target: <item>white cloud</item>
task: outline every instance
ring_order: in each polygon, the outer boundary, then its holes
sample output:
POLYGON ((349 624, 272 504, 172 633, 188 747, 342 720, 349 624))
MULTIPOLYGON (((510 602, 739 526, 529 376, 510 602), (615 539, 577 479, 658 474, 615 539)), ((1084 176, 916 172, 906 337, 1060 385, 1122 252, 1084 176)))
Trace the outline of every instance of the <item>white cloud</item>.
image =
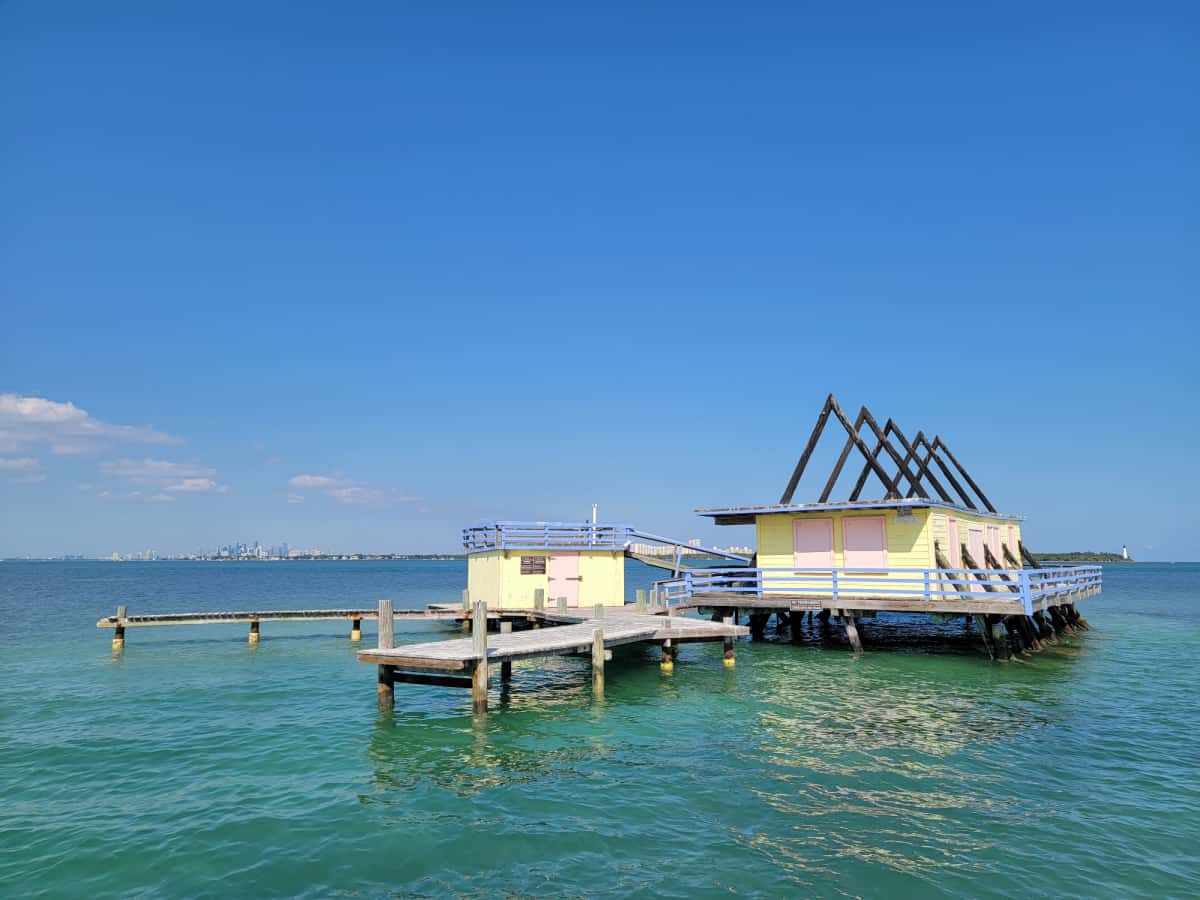
MULTIPOLYGON (((160 493, 226 493, 229 486, 215 482, 216 469, 201 465, 146 458, 141 460, 123 459, 100 463, 100 471, 109 478, 118 478, 156 490, 160 493)), ((139 496, 141 492, 135 491, 129 496, 139 496)))
POLYGON ((41 465, 38 459, 26 457, 24 458, 4 458, 0 457, 0 471, 27 471, 35 469, 41 465))
POLYGON ((186 478, 178 482, 168 484, 166 490, 170 492, 201 493, 217 492, 224 493, 229 489, 226 485, 219 484, 210 478, 186 478))
POLYGON ((305 488, 334 488, 351 485, 353 483, 345 479, 332 476, 302 474, 290 478, 288 483, 290 487, 305 488))
POLYGON ((175 498, 169 494, 159 493, 146 498, 150 502, 170 502, 175 500, 175 498))
MULTIPOLYGON (((379 488, 334 475, 300 474, 289 479, 289 486, 295 488, 312 488, 320 490, 327 496, 341 503, 357 505, 398 503, 415 501, 421 498, 401 494, 393 489, 379 488)), ((303 497, 297 494, 289 494, 288 503, 303 502, 303 497)))
POLYGON ((60 402, 38 397, 27 397, 11 393, 0 393, 0 452, 11 452, 39 445, 47 445, 56 456, 92 453, 119 443, 164 444, 179 443, 180 439, 147 426, 121 425, 102 421, 70 402, 60 402))
POLYGON ((32 484, 42 482, 46 480, 46 474, 38 472, 32 472, 20 476, 9 479, 10 483, 17 484, 32 484))

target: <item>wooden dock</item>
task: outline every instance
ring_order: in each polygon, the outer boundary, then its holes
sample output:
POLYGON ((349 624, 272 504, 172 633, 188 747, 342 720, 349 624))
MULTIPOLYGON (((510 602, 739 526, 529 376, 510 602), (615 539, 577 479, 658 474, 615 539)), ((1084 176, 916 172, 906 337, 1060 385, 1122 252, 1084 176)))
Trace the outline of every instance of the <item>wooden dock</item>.
MULTIPOLYGON (((736 625, 729 619, 715 622, 643 611, 638 607, 598 607, 593 611, 535 610, 505 611, 498 636, 487 635, 487 611, 481 602, 472 607, 471 637, 395 646, 390 628, 381 628, 378 648, 359 650, 358 661, 378 666, 378 700, 385 709, 394 705, 394 686, 396 682, 471 688, 475 713, 486 712, 490 667, 499 663, 503 680, 510 678, 513 660, 591 654, 594 692, 603 695, 604 667, 613 647, 636 643, 656 643, 662 648, 661 668, 670 673, 680 643, 723 641, 726 666, 733 665, 733 639, 749 633, 749 627, 736 625), (514 623, 534 626, 514 632, 514 623)), ((381 601, 380 622, 389 622, 390 601, 381 601)))
MULTIPOLYGON (((97 628, 114 628, 113 649, 123 649, 126 628, 249 623, 249 643, 258 643, 261 622, 344 620, 351 623, 350 640, 361 640, 361 623, 365 620, 378 620, 378 608, 298 610, 226 611, 128 615, 126 606, 119 606, 115 615, 102 618, 96 622, 97 628)), ((466 615, 463 609, 447 605, 432 604, 423 609, 392 611, 393 618, 408 621, 438 621, 451 622, 462 621, 466 615)), ((487 615, 490 620, 500 619, 500 612, 492 612, 487 615)))

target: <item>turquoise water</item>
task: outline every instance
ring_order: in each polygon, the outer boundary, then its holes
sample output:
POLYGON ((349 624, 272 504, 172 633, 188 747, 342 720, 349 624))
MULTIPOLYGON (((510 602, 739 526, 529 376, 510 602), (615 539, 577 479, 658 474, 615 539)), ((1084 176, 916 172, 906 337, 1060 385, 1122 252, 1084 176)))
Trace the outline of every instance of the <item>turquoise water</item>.
MULTIPOLYGON (((1195 896, 1200 882, 1200 703, 1200 565, 1106 566, 1104 593, 1081 605, 1095 630, 1023 662, 993 665, 961 626, 898 628, 883 621, 865 626, 868 653, 856 660, 835 637, 738 643, 736 669, 722 668, 719 646, 686 645, 673 675, 662 676, 648 649, 617 650, 602 703, 592 702, 586 660, 516 664, 511 688, 493 691, 494 713, 476 721, 466 691, 399 685, 394 715, 376 710, 373 668, 356 663, 345 623, 265 623, 261 645, 248 647, 243 626, 129 629, 126 652, 115 658, 94 621, 124 602, 132 612, 368 605, 387 595, 403 607, 456 599, 466 577, 462 562, 170 563, 4 563, 0 572, 0 893, 6 896, 162 897, 619 896, 1195 896)), ((414 641, 452 632, 441 625, 404 626, 397 639, 414 641)), ((630 589, 652 579, 649 571, 631 563, 630 589)))

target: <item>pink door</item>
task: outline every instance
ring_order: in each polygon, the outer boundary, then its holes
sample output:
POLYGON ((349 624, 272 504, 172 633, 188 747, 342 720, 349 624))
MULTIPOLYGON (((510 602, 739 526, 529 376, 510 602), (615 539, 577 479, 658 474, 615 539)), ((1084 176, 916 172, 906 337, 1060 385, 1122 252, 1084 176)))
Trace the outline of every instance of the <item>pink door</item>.
POLYGON ((568 607, 579 607, 580 565, 578 553, 563 552, 550 555, 547 570, 550 607, 556 606, 559 597, 565 597, 568 607))
POLYGON ((832 568, 834 560, 833 555, 833 520, 828 518, 806 519, 794 519, 793 529, 794 543, 794 567, 799 568, 832 568))
POLYGON ((952 568, 962 568, 960 539, 957 520, 952 517, 947 519, 949 551, 949 560, 952 568))
MULTIPOLYGON (((987 537, 988 547, 995 558, 997 562, 1001 562, 1002 550, 1001 552, 1000 531, 999 526, 987 526, 987 537)), ((980 561, 980 565, 986 567, 984 561, 980 561)))
MULTIPOLYGON (((973 560, 975 568, 983 568, 984 538, 984 531, 980 528, 970 528, 968 534, 968 549, 973 560)), ((982 592, 982 587, 973 585, 972 590, 982 592)), ((973 576, 982 580, 984 576, 973 576)))

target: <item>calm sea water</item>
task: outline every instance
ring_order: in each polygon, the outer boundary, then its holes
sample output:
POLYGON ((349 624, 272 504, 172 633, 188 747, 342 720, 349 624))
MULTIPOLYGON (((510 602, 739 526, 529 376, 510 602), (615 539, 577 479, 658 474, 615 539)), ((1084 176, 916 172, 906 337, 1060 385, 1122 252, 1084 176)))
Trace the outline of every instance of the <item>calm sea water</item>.
MULTIPOLYGON (((885 622, 866 625, 868 653, 857 659, 814 629, 802 641, 739 642, 737 668, 722 668, 719 646, 687 645, 672 676, 662 676, 647 649, 617 650, 603 703, 592 702, 585 660, 516 664, 511 687, 492 695, 497 711, 478 721, 469 715, 469 691, 398 685, 394 715, 376 711, 373 668, 356 663, 346 623, 264 623, 262 644, 248 647, 243 626, 130 629, 125 654, 115 658, 95 621, 123 602, 132 612, 368 605, 387 595, 403 607, 456 599, 465 579, 464 563, 4 563, 0 563, 0 891, 4 896, 185 897, 594 896, 1196 896, 1200 888, 1200 565, 1106 566, 1104 593, 1081 606, 1095 630, 1024 662, 992 664, 961 626, 901 630, 885 622)), ((396 636, 412 642, 452 631, 423 624, 396 636)), ((650 581, 650 571, 631 563, 630 589, 650 581)))

